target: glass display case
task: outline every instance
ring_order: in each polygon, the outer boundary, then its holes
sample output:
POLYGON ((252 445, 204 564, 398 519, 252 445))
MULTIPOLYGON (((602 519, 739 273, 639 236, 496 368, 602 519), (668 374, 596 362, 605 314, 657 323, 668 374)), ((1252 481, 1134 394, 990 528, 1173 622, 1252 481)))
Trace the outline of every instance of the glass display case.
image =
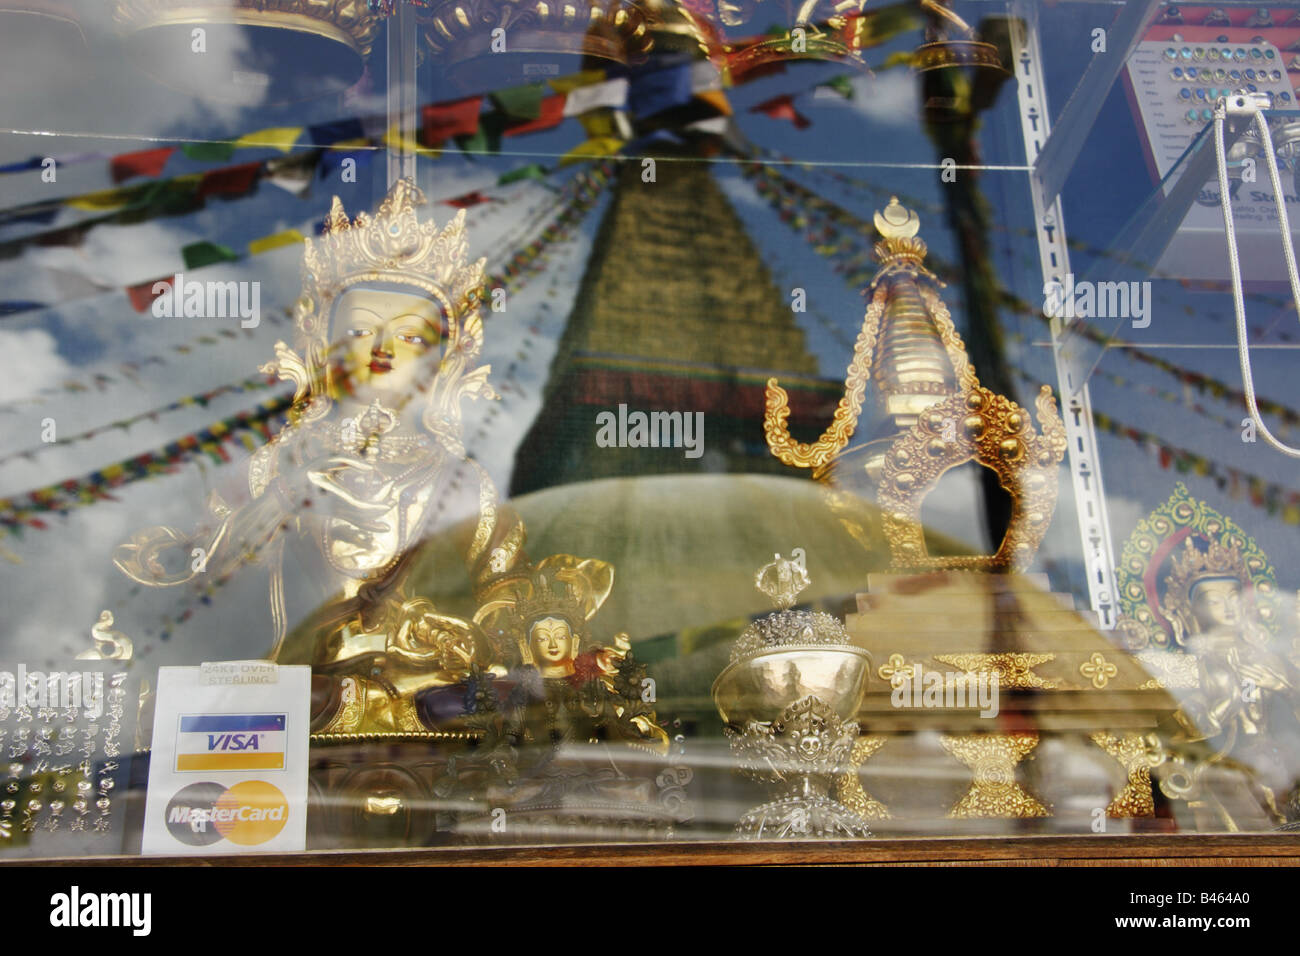
POLYGON ((334 853, 590 857, 635 843, 639 855, 722 854, 778 844, 784 859, 912 859, 932 845, 990 860, 1015 855, 1211 856, 1287 855, 1300 823, 1300 389, 1289 373, 1300 339, 1292 223, 1300 190, 1300 4, 967 0, 776 3, 772 0, 0 0, 0 349, 0 591, 8 614, 0 642, 0 859, 334 853))

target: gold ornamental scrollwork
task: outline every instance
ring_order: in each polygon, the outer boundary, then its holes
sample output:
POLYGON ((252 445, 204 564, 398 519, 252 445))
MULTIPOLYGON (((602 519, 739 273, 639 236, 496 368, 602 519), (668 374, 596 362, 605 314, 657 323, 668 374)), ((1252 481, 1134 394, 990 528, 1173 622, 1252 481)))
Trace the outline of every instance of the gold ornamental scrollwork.
MULTIPOLYGON (((855 431, 862 412, 868 382, 874 378, 877 389, 888 390, 889 369, 873 368, 882 319, 893 291, 890 280, 898 276, 925 280, 940 288, 944 284, 922 264, 928 250, 925 242, 918 236, 919 218, 892 197, 886 209, 875 214, 875 224, 882 237, 873 250, 882 267, 868 288, 871 296, 846 374, 845 389, 831 422, 818 441, 808 444, 795 441, 788 431, 789 396, 774 377, 767 381, 764 432, 771 452, 788 466, 814 469, 814 477, 821 477, 834 457, 847 445, 855 431)), ((940 340, 961 389, 967 390, 980 385, 961 339, 941 298, 932 288, 918 290, 936 326, 940 340)))
POLYGON ((1022 570, 1033 559, 1050 523, 1058 495, 1058 469, 1068 441, 1050 386, 1043 386, 1035 402, 1040 433, 1024 408, 982 386, 940 293, 943 283, 923 264, 928 249, 919 235, 919 218, 894 199, 874 219, 881 238, 873 250, 881 266, 869 287, 870 299, 847 371, 844 392, 829 426, 813 444, 797 442, 789 433, 789 396, 773 378, 767 383, 764 433, 771 452, 786 465, 812 469, 814 479, 826 480, 857 429, 869 382, 877 399, 898 430, 891 442, 886 436, 864 444, 872 450, 863 464, 876 490, 883 531, 890 548, 893 568, 907 570, 965 569, 987 571, 1022 570), (921 503, 948 470, 973 461, 994 471, 1013 502, 1007 533, 992 556, 930 556, 921 524, 921 503))
POLYGON ((1028 565, 1048 529, 1058 494, 1057 468, 1066 450, 1065 432, 1051 389, 1044 385, 1036 402, 1042 434, 1034 432, 1028 413, 1017 404, 982 387, 946 398, 927 409, 913 428, 899 437, 886 454, 879 495, 885 534, 889 541, 894 567, 906 569, 1021 570, 1028 565), (921 519, 921 503, 946 471, 973 460, 993 470, 1012 500, 1012 513, 1004 539, 993 556, 931 556, 926 547, 921 519))
POLYGON ((949 818, 1033 818, 1051 816, 1050 809, 1024 789, 1016 780, 1015 768, 1039 743, 1038 734, 1032 731, 1008 734, 977 734, 941 737, 941 744, 947 752, 970 768, 972 779, 969 790, 948 812, 949 818))
POLYGON ((848 771, 836 779, 835 798, 865 820, 888 819, 893 816, 885 805, 873 797, 863 787, 860 775, 860 767, 883 747, 887 740, 886 736, 877 734, 860 737, 854 745, 850 754, 848 771))
POLYGON ((1099 652, 1094 652, 1087 661, 1080 665, 1079 670, 1081 675, 1090 682, 1095 689, 1102 690, 1108 685, 1109 681, 1118 675, 1118 666, 1109 661, 1099 652))
POLYGON ((1055 660, 1056 655, 1052 653, 1007 652, 998 654, 959 654, 937 655, 936 660, 953 666, 966 673, 981 672, 997 674, 1000 687, 1008 689, 1056 689, 1058 685, 1052 679, 1042 677, 1032 671, 1034 667, 1055 660))
POLYGON ((1118 736, 1105 732, 1091 734, 1090 739, 1122 766, 1127 776, 1125 785, 1107 806, 1105 812, 1110 818, 1152 817, 1155 813, 1151 774, 1151 769, 1163 762, 1164 756, 1154 735, 1147 735, 1131 732, 1118 736))
POLYGON ((880 665, 877 671, 879 677, 888 682, 892 686, 896 686, 912 678, 915 672, 915 665, 906 663, 903 655, 896 653, 890 655, 886 663, 880 665))
POLYGON ((1149 649, 1137 652, 1134 656, 1138 662, 1152 676, 1139 686, 1138 690, 1165 689, 1187 689, 1199 686, 1199 673, 1196 658, 1189 654, 1178 652, 1149 649))
POLYGON ((863 407, 872 359, 888 289, 882 286, 877 288, 867 309, 846 374, 844 395, 838 404, 831 423, 818 440, 810 444, 798 442, 790 434, 788 424, 790 411, 788 394, 775 377, 769 378, 766 386, 764 431, 771 453, 788 466, 821 470, 848 444, 856 428, 863 407))

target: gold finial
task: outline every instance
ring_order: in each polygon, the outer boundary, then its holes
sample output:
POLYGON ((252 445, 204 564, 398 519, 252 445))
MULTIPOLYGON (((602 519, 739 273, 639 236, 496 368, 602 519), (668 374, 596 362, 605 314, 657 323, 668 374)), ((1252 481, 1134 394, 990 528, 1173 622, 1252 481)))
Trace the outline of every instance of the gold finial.
POLYGON ((877 229, 884 238, 911 239, 919 233, 919 218, 915 212, 902 206, 897 197, 893 196, 883 212, 877 211, 874 216, 874 222, 877 229))
POLYGON ((792 550, 790 559, 785 559, 777 552, 773 561, 759 569, 755 578, 755 587, 769 597, 778 609, 784 610, 793 606, 799 593, 812 582, 806 571, 806 554, 802 548, 796 548, 792 550))
POLYGON ((921 265, 927 253, 927 245, 919 236, 920 222, 916 212, 903 206, 895 195, 883 211, 877 211, 874 216, 874 224, 881 237, 874 247, 875 255, 883 267, 872 282, 873 287, 883 279, 900 269, 910 274, 922 273, 942 288, 943 283, 921 265))

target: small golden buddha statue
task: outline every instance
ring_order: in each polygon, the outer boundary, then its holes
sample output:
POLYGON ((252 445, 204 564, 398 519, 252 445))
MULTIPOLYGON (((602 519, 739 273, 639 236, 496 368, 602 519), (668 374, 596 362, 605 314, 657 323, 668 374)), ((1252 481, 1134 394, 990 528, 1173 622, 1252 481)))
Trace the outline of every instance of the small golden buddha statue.
POLYGON ((626 633, 616 635, 609 646, 593 642, 588 623, 609 595, 613 584, 613 567, 603 562, 556 554, 525 570, 494 580, 475 619, 487 638, 517 649, 516 662, 506 676, 502 731, 516 747, 538 744, 548 750, 565 742, 585 743, 620 742, 662 754, 667 751, 668 740, 644 694, 644 668, 634 660, 626 633))
POLYGON ((1283 736, 1290 736, 1292 745, 1300 740, 1300 697, 1296 694, 1300 676, 1287 658, 1275 649, 1272 636, 1252 610, 1251 580, 1240 548, 1211 541, 1203 551, 1189 535, 1173 559, 1165 583, 1162 611, 1171 624, 1174 642, 1196 659, 1198 685, 1175 714, 1182 742, 1208 741, 1215 751, 1207 763, 1230 762, 1243 768, 1269 814, 1278 822, 1285 822, 1276 799, 1295 784, 1295 761, 1286 760, 1283 736))
POLYGON ((495 395, 487 382, 489 367, 478 363, 484 337, 478 304, 485 260, 468 263, 463 211, 442 229, 415 214, 426 199, 412 181, 398 180, 373 217, 364 213, 350 220, 336 197, 320 238, 306 241, 303 293, 295 305, 296 349, 276 343, 277 361, 262 367, 295 384, 294 400, 286 427, 250 459, 246 488, 227 499, 213 496, 209 527, 189 537, 168 528, 149 528, 118 549, 114 561, 129 577, 148 585, 175 585, 203 573, 225 575, 251 559, 269 565, 274 643, 267 658, 285 663, 310 663, 317 673, 322 717, 312 729, 327 733, 424 730, 414 701, 421 690, 461 682, 475 666, 490 667, 490 653, 474 625, 404 591, 408 566, 449 494, 454 470, 467 466, 478 478, 478 521, 465 560, 474 589, 523 561, 523 524, 500 512, 491 480, 466 453, 461 438, 461 401, 495 395), (307 575, 323 584, 315 610, 287 642, 283 556, 286 545, 294 547, 307 575))

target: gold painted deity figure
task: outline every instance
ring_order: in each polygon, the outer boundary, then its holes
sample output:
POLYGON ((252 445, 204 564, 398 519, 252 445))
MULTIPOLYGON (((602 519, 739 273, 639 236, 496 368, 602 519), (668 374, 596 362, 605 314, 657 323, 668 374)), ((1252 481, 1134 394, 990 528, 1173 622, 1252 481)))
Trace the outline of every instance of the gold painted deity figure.
MULTIPOLYGON (((689 772, 678 768, 666 778, 669 741, 655 714, 653 686, 622 633, 606 645, 594 641, 590 622, 612 591, 614 567, 604 562, 560 554, 498 577, 489 585, 474 622, 499 659, 511 662, 506 670, 473 671, 466 694, 455 686, 428 690, 418 702, 422 718, 431 725, 469 706, 462 724, 480 734, 477 747, 448 770, 447 788, 509 815, 512 838, 576 833, 583 827, 626 826, 643 833, 669 824, 689 772)), ((464 824, 471 832, 480 829, 472 820, 464 824)))
POLYGON ((489 367, 478 362, 483 340, 479 303, 485 260, 469 263, 463 211, 441 229, 415 214, 426 199, 412 182, 399 179, 375 213, 350 219, 336 197, 320 238, 306 241, 303 291, 295 306, 295 348, 276 343, 277 360, 263 367, 296 387, 287 425, 250 460, 246 486, 233 495, 212 497, 209 526, 189 537, 169 528, 149 528, 118 549, 114 561, 128 576, 147 585, 173 585, 203 574, 227 575, 249 560, 268 564, 274 636, 268 659, 313 665, 320 694, 313 730, 326 733, 423 731, 415 701, 421 690, 462 682, 475 666, 491 667, 490 653, 472 621, 449 614, 404 589, 409 565, 457 486, 456 473, 468 471, 479 487, 470 509, 478 518, 465 558, 473 590, 523 561, 523 525, 500 510, 487 472, 467 455, 461 436, 461 405, 465 399, 495 397, 487 381, 489 367), (313 613, 288 636, 283 565, 286 546, 293 549, 306 578, 323 583, 313 613))
POLYGON ((1300 676, 1291 662, 1273 646, 1272 636, 1250 611, 1249 580, 1239 548, 1212 543, 1204 553, 1188 537, 1166 580, 1166 614, 1174 628, 1175 641, 1196 658, 1199 687, 1181 703, 1175 717, 1187 742, 1208 741, 1215 747, 1214 761, 1227 760, 1245 769, 1259 798, 1277 823, 1286 822, 1278 801, 1295 783, 1294 761, 1286 760, 1279 735, 1289 732, 1294 743, 1300 730, 1300 676))
POLYGON ((1288 821, 1282 799, 1295 788, 1300 765, 1294 754, 1300 738, 1300 675, 1279 634, 1276 576, 1264 553, 1233 521, 1190 495, 1181 482, 1169 500, 1138 525, 1122 553, 1117 574, 1122 612, 1117 630, 1127 647, 1162 686, 1174 691, 1180 702, 1164 733, 1171 756, 1161 788, 1164 793, 1212 816, 1215 824, 1236 830, 1261 811, 1273 826, 1288 821), (1232 802, 1230 780, 1244 781, 1254 807, 1232 802))
POLYGON ((644 695, 644 668, 633 659, 627 634, 616 634, 609 646, 594 643, 588 623, 608 597, 613 585, 613 567, 604 562, 554 554, 528 570, 502 576, 491 583, 475 620, 489 640, 499 642, 503 658, 509 646, 516 652, 515 663, 501 684, 505 691, 502 731, 514 747, 537 745, 549 748, 567 741, 582 743, 619 742, 662 753, 669 743, 644 695))

